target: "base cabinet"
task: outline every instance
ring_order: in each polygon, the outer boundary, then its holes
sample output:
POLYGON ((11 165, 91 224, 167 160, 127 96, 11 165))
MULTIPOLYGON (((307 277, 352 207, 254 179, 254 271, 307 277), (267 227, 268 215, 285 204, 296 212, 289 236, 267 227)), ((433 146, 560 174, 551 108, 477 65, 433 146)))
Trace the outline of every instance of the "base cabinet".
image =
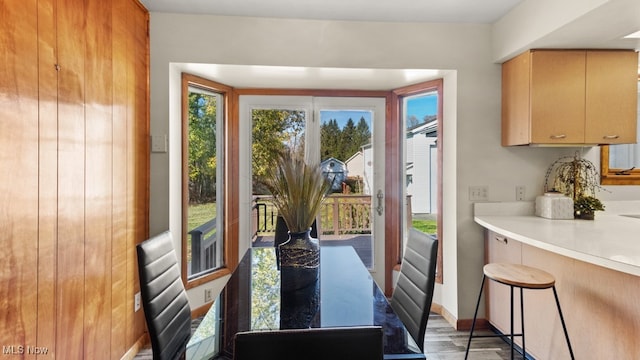
MULTIPOLYGON (((560 302, 576 359, 640 359, 640 277, 634 276, 587 263, 524 244, 487 230, 486 237, 486 262, 507 262, 537 267, 554 275, 560 302)), ((524 290, 526 351, 536 359, 569 359, 570 355, 564 337, 552 290, 524 290)), ((489 281, 486 291, 486 308, 487 320, 499 330, 505 333, 509 333, 509 287, 489 281)), ((515 329, 520 330, 519 294, 516 290, 515 329)), ((521 340, 516 338, 516 343, 521 345, 521 340)))

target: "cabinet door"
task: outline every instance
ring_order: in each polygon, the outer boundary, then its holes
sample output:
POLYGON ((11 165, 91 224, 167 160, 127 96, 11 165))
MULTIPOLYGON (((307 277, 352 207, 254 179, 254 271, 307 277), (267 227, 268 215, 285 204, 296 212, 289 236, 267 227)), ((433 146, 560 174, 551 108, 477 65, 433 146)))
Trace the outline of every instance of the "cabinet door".
POLYGON ((529 144, 530 140, 530 91, 530 53, 526 52, 506 62, 502 66, 502 145, 504 146, 529 144))
MULTIPOLYGON (((485 291, 486 316, 487 320, 503 333, 510 333, 510 287, 487 279, 485 291)), ((487 263, 510 263, 521 264, 521 243, 510 239, 497 233, 491 231, 487 231, 486 246, 486 255, 487 263)), ((514 291, 514 304, 519 307, 520 296, 518 291, 514 291)), ((518 316, 514 324, 515 329, 520 329, 520 321, 518 316)))
POLYGON ((586 52, 581 50, 570 50, 566 51, 532 51, 531 69, 531 143, 545 144, 580 143, 584 142, 585 96, 585 70, 586 52))
POLYGON ((636 143, 637 113, 637 77, 638 55, 633 51, 588 51, 586 61, 586 114, 585 143, 603 144, 636 143))

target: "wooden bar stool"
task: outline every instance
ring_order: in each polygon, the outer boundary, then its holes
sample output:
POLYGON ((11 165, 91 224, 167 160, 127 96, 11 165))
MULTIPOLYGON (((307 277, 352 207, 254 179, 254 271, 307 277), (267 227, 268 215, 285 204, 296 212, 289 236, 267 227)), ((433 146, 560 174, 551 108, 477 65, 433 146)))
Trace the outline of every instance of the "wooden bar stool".
POLYGON ((510 334, 504 334, 510 337, 511 347, 511 359, 514 359, 514 337, 518 336, 522 337, 522 356, 526 358, 525 341, 524 320, 523 289, 545 289, 552 288, 569 351, 572 359, 574 359, 574 355, 570 342, 560 305, 555 285, 555 278, 549 273, 539 269, 523 265, 499 263, 493 263, 483 266, 483 277, 470 334, 465 355, 466 360, 468 356, 472 338, 491 337, 503 337, 499 334, 491 335, 473 335, 478 311, 486 278, 510 286, 510 334), (520 288, 521 333, 514 334, 514 288, 520 288))

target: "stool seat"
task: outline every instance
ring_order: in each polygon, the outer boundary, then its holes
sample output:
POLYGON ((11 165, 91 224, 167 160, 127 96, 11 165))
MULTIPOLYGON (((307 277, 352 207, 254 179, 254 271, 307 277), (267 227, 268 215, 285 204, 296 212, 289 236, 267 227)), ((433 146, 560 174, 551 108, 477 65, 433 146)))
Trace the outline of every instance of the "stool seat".
POLYGON ((508 337, 511 349, 511 359, 514 360, 515 348, 514 337, 521 337, 522 341, 522 354, 524 358, 527 358, 525 343, 524 304, 524 298, 523 289, 533 290, 552 289, 569 352, 572 360, 575 358, 562 312, 555 284, 555 280, 554 276, 547 272, 540 269, 520 264, 502 263, 488 263, 483 268, 483 275, 473 320, 465 354, 465 360, 468 358, 472 338, 489 337, 508 337), (475 327, 486 278, 510 287, 510 334, 474 335, 475 327), (520 301, 521 333, 515 333, 514 327, 514 288, 518 288, 520 295, 520 301))
POLYGON ((504 284, 530 289, 545 289, 554 286, 555 282, 554 276, 540 269, 518 264, 496 263, 485 264, 483 270, 484 274, 490 279, 504 284))

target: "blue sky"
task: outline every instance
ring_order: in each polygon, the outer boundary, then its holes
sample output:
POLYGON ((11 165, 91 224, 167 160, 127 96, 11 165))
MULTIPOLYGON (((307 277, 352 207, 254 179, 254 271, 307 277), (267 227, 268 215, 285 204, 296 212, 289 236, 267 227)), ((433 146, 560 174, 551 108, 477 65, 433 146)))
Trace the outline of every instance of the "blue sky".
POLYGON ((418 97, 409 99, 407 103, 407 110, 408 116, 415 115, 419 120, 423 119, 427 115, 437 115, 437 96, 430 95, 428 96, 418 97))
MULTIPOLYGON (((336 119, 339 127, 342 129, 350 117, 356 126, 362 116, 363 116, 371 128, 371 112, 367 111, 351 110, 323 110, 320 112, 321 118, 321 125, 327 122, 331 119, 336 119)), ((418 119, 422 119, 427 115, 433 115, 437 114, 437 96, 427 96, 410 98, 407 103, 407 109, 408 115, 415 115, 418 119)))
POLYGON ((356 126, 362 117, 364 117, 368 125, 371 127, 371 121, 372 113, 369 111, 347 110, 320 110, 321 118, 321 125, 327 122, 331 119, 336 119, 339 127, 341 130, 347 122, 350 117, 353 121, 356 126))

